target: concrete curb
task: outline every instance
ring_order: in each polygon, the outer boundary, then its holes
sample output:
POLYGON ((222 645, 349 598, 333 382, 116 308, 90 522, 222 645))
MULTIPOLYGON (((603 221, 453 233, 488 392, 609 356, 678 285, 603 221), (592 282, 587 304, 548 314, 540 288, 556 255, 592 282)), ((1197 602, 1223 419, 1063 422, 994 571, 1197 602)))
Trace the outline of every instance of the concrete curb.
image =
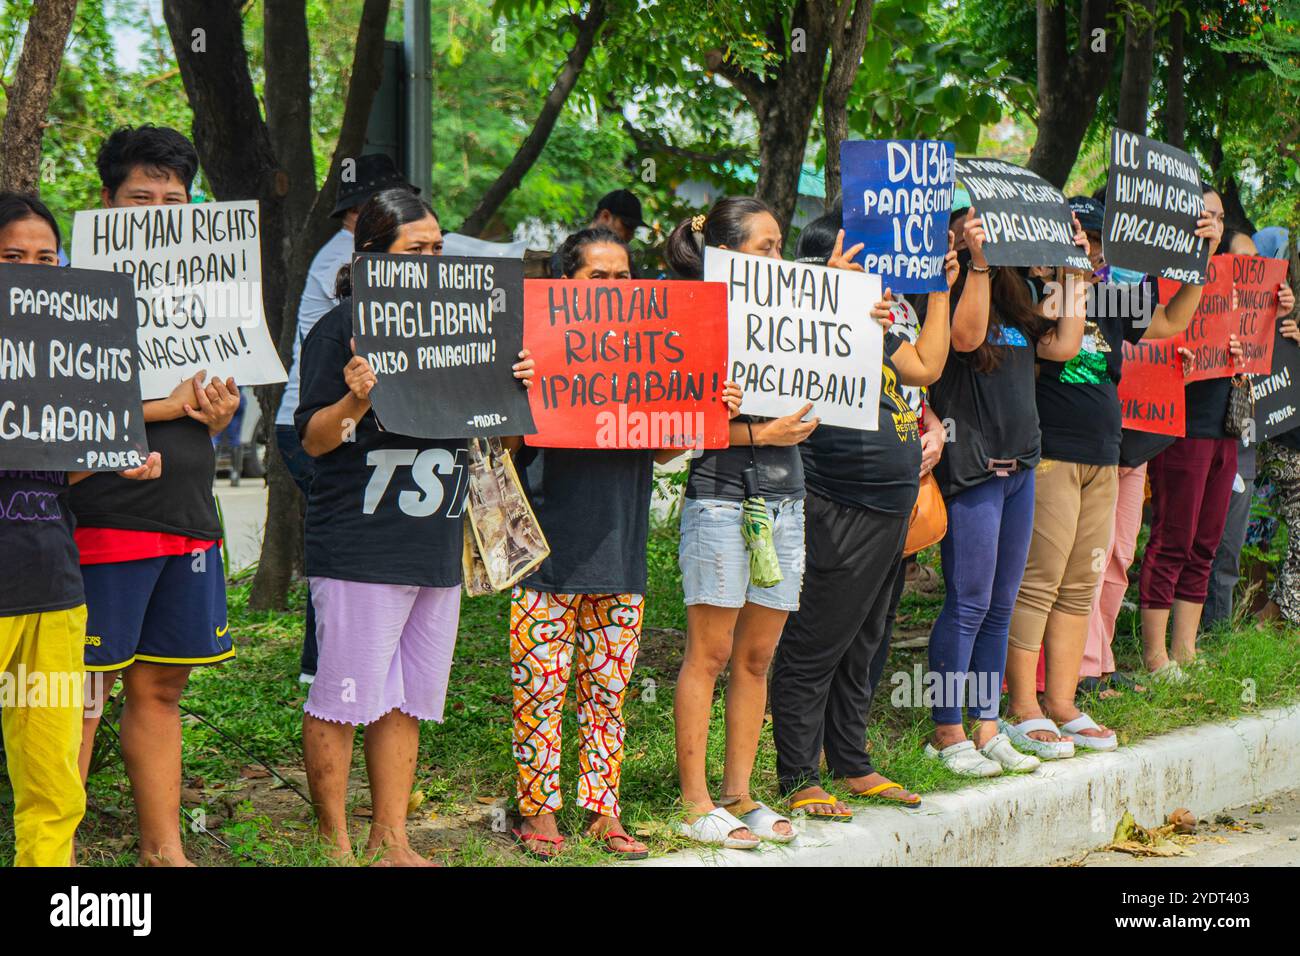
POLYGON ((1300 704, 1223 724, 1184 728, 1108 754, 1091 754, 1044 765, 1032 775, 1002 778, 955 792, 927 796, 917 809, 855 806, 855 820, 847 824, 798 821, 799 837, 789 846, 766 845, 758 851, 711 850, 682 852, 640 863, 645 866, 985 866, 1042 865, 1106 845, 1125 809, 1131 811, 1139 823, 1149 826, 1163 823, 1170 810, 1185 806, 1200 818, 1300 786, 1300 704))

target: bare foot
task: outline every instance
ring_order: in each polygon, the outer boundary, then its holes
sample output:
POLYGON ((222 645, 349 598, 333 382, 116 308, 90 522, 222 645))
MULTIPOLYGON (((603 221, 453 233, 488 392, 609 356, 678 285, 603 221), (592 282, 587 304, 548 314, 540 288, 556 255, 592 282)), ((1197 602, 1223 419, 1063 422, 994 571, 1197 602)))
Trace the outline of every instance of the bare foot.
POLYGON ((377 846, 370 846, 366 847, 366 853, 371 859, 370 865, 376 867, 437 867, 438 865, 415 852, 409 845, 395 846, 381 844, 377 846))
POLYGON ((138 856, 138 865, 144 867, 192 867, 196 865, 189 861, 181 847, 171 846, 173 847, 162 847, 153 852, 141 850, 138 856))
MULTIPOLYGON (((1042 710, 1035 708, 1034 712, 1027 711, 1020 716, 1008 715, 1005 720, 1012 725, 1017 725, 1029 720, 1045 718, 1042 710)), ((1063 739, 1057 734, 1044 730, 1028 731, 1027 736, 1032 739, 1052 743, 1059 742, 1063 739)))

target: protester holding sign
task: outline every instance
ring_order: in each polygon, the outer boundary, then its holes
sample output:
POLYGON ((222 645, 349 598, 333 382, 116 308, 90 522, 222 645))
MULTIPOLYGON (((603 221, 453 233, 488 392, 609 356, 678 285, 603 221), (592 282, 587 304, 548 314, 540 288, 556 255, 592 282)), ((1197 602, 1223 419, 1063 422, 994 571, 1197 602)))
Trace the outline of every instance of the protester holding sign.
MULTIPOLYGON (((1079 353, 1066 361, 1042 360, 1035 392, 1042 434, 1043 457, 1036 480, 1034 532, 1011 626, 1007 673, 1012 739, 1043 756, 1060 756, 1070 741, 1074 750, 1114 750, 1118 737, 1077 708, 1075 698, 1094 595, 1114 529, 1123 420, 1117 386, 1122 375, 1122 343, 1173 337, 1186 328, 1201 298, 1202 286, 1186 285, 1167 302, 1159 305, 1153 279, 1139 285, 1101 283, 1104 206, 1090 197, 1074 197, 1070 205, 1084 233, 1092 268, 1085 276, 1087 319, 1079 353), (1045 688, 1040 709, 1037 688, 1039 651, 1045 651, 1045 688), (1039 730, 1038 738, 1028 736, 1029 725, 1039 730)), ((1197 221, 1196 234, 1214 248, 1222 228, 1205 214, 1197 221)))
MULTIPOLYGON (((301 398, 294 418, 305 450, 317 460, 306 518, 306 568, 317 618, 318 671, 304 706, 303 736, 304 757, 320 835, 340 858, 351 857, 345 806, 355 727, 363 723, 374 814, 366 851, 389 865, 431 865, 411 849, 404 829, 418 748, 420 720, 441 721, 459 616, 467 453, 464 439, 417 439, 381 430, 369 398, 378 378, 368 360, 354 353, 351 276, 346 268, 339 276, 340 305, 321 318, 303 342, 301 368, 301 398)), ((356 222, 356 251, 416 256, 439 256, 443 236, 432 209, 406 188, 378 192, 362 207, 356 222)), ((532 376, 532 362, 521 355, 514 374, 526 383, 532 376)))
MULTIPOLYGON (((97 475, 76 486, 71 497, 88 607, 86 669, 105 676, 90 681, 95 703, 103 704, 120 674, 127 694, 120 725, 124 759, 132 780, 150 782, 134 790, 140 833, 139 860, 152 865, 187 865, 180 833, 181 732, 179 703, 192 667, 217 664, 235 656, 226 616, 225 574, 219 544, 223 533, 211 487, 216 463, 211 439, 228 425, 240 404, 234 379, 210 379, 202 371, 176 384, 168 397, 143 403, 148 445, 162 454, 166 467, 159 482, 144 487, 115 475, 97 475)), ((162 207, 186 204, 198 164, 197 152, 185 137, 173 129, 144 126, 117 130, 105 142, 96 158, 106 207, 162 207)), ((99 717, 91 716, 84 721, 81 766, 83 780, 88 774, 99 717)))
MULTIPOLYGON (((68 866, 72 861, 72 841, 85 809, 85 792, 76 762, 81 743, 83 654, 86 635, 85 596, 73 533, 74 521, 68 502, 69 487, 87 477, 87 472, 0 470, 0 542, 4 549, 6 572, 0 580, 0 674, 26 673, 18 692, 23 693, 38 679, 53 694, 38 704, 24 700, 0 708, 0 721, 13 795, 15 866, 68 866), (72 699, 61 698, 58 688, 67 689, 72 699)), ((57 267, 60 238, 56 219, 39 199, 10 192, 0 193, 0 263, 57 267)), ((154 451, 142 465, 120 474, 125 480, 153 479, 161 472, 161 457, 154 451)))
MULTIPOLYGON (((820 419, 803 420, 814 408, 810 401, 791 415, 765 420, 742 416, 731 423, 729 448, 705 451, 692 462, 683 506, 679 555, 687 614, 687 641, 675 696, 678 769, 688 816, 681 833, 698 842, 744 849, 757 847, 760 836, 786 843, 794 837, 793 827, 773 811, 760 806, 746 823, 712 801, 707 785, 706 756, 713 695, 718 675, 731 664, 727 701, 728 742, 722 801, 749 801, 750 781, 765 709, 767 671, 788 613, 798 608, 804 561, 804 475, 797 445, 815 430, 820 419), (751 559, 744 532, 746 502, 764 509, 781 580, 765 588, 751 581, 751 559)), ((670 234, 665 254, 669 266, 684 279, 701 279, 706 245, 780 260, 783 239, 775 216, 762 200, 746 197, 723 197, 707 213, 682 220, 670 234)), ((716 321, 728 322, 725 312, 716 321)))
MULTIPOLYGON (((531 501, 550 548, 550 556, 511 592, 510 642, 514 709, 514 756, 517 768, 517 798, 522 820, 517 839, 531 855, 550 859, 564 847, 554 818, 560 807, 561 724, 570 677, 576 667, 580 733, 578 803, 591 814, 585 833, 595 837, 606 851, 626 859, 645 858, 648 848, 627 834, 620 821, 619 791, 625 746, 622 710, 639 647, 647 581, 646 553, 655 461, 666 462, 680 456, 681 450, 524 448, 517 455, 531 501)), ((606 228, 588 228, 569 236, 558 252, 564 279, 627 281, 631 278, 629 251, 623 240, 606 228)), ((723 394, 734 414, 740 393, 732 387, 723 394)))
MULTIPOLYGON (((1152 491, 1151 532, 1144 555, 1139 584, 1144 662, 1148 670, 1161 679, 1182 682, 1181 664, 1189 663, 1196 656, 1196 640, 1214 556, 1223 536, 1232 489, 1237 473, 1238 438, 1225 430, 1232 388, 1231 378, 1226 376, 1186 384, 1187 433, 1149 462, 1148 477, 1152 491)), ((1205 212, 1215 223, 1215 234, 1208 247, 1211 256, 1223 234, 1223 201, 1217 191, 1207 186, 1203 188, 1205 212)), ((1241 345, 1234 334, 1221 350, 1230 356, 1231 367, 1241 367, 1241 345)), ((1294 306, 1294 296, 1284 283, 1277 294, 1280 315, 1289 313, 1294 306)))
POLYGON ((930 710, 935 727, 924 753, 958 775, 983 777, 1033 770, 1038 761, 1016 751, 998 725, 1009 623, 1030 540, 1036 467, 1040 457, 1039 421, 1034 399, 1035 358, 1063 360, 1077 353, 1082 330, 1081 306, 1072 299, 1063 317, 1058 299, 1050 319, 1039 311, 1022 270, 988 264, 987 235, 979 209, 955 210, 951 223, 963 233, 962 276, 955 290, 950 357, 942 377, 929 392, 936 414, 944 420, 949 440, 935 473, 948 507, 948 532, 941 544, 945 589, 944 603, 932 632, 929 650, 930 669, 939 679, 940 691, 930 710), (974 720, 974 740, 968 738, 963 718, 974 720))
MULTIPOLYGON (((919 421, 900 388, 931 385, 942 372, 949 351, 948 288, 928 294, 927 320, 914 344, 896 335, 886 335, 875 431, 822 425, 800 445, 806 477, 807 557, 800 608, 787 619, 774 659, 771 703, 779 785, 792 810, 805 810, 811 819, 843 820, 852 814, 822 786, 820 772, 823 752, 830 774, 856 795, 916 806, 921 798, 876 771, 865 746, 868 716, 887 650, 903 562, 903 552, 923 464, 919 421)), ((856 255, 857 246, 844 250, 845 235, 837 212, 822 217, 837 229, 833 244, 821 240, 830 230, 808 227, 801 234, 797 253, 801 261, 841 262, 856 255)), ((885 324, 892 320, 890 292, 873 308, 872 317, 885 324)), ((947 284, 952 282, 958 269, 951 233, 945 260, 947 284)))

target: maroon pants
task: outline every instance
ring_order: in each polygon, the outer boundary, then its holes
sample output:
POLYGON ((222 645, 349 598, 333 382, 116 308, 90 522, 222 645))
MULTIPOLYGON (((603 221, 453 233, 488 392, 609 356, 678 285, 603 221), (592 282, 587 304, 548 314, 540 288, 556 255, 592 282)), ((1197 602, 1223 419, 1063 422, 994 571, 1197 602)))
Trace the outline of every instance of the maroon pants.
POLYGON ((1140 573, 1140 603, 1143 608, 1170 609, 1174 600, 1203 604, 1206 598, 1211 566, 1223 533, 1237 467, 1237 443, 1236 439, 1181 438, 1149 463, 1148 474, 1152 492, 1152 526, 1140 573))

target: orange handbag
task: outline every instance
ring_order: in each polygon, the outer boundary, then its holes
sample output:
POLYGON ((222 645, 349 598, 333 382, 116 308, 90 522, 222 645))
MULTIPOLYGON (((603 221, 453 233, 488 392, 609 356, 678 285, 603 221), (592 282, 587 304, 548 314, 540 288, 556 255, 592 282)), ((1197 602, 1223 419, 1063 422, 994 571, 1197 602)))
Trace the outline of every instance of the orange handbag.
POLYGON ((911 514, 904 550, 904 556, 913 555, 938 542, 943 538, 947 530, 947 516, 946 507, 938 485, 932 473, 928 473, 920 480, 917 499, 911 514))

